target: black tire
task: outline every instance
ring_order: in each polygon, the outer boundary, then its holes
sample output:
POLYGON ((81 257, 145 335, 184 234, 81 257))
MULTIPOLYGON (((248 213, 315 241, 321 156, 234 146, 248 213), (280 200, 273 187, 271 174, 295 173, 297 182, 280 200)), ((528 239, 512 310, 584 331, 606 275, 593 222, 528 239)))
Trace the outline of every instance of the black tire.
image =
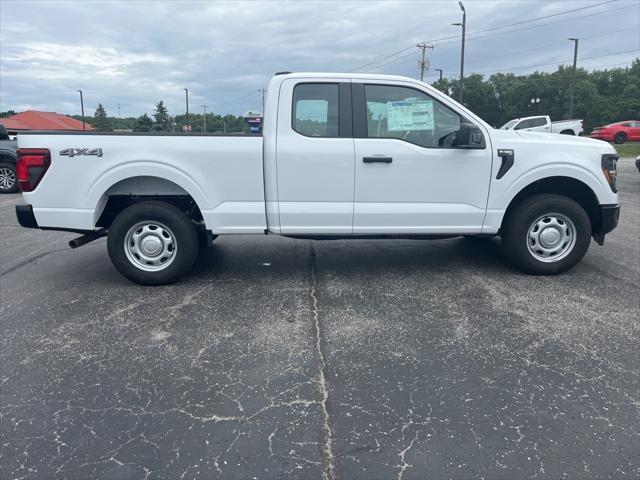
POLYGON ((564 130, 560 132, 560 134, 567 135, 575 136, 575 132, 574 134, 573 130, 564 130))
MULTIPOLYGON (((136 283, 143 285, 161 285, 173 283, 190 271, 196 260, 199 249, 199 241, 197 232, 191 220, 183 211, 168 203, 159 201, 142 201, 122 210, 114 220, 109 228, 107 243, 109 256, 113 264, 122 275, 136 283), (162 225, 162 231, 168 238, 170 261, 153 267, 144 267, 136 265, 134 255, 125 246, 125 240, 136 226, 148 222, 150 226, 162 225), (143 268, 158 268, 153 271, 148 271, 143 268)), ((160 238, 160 236, 152 231, 148 236, 160 238)), ((133 234, 135 239, 135 233, 142 231, 142 227, 133 234)), ((138 258, 138 263, 143 263, 142 259, 138 258)))
POLYGON ((4 163, 0 163, 0 193, 15 193, 19 191, 19 185, 17 180, 16 169, 15 164, 4 163))
MULTIPOLYGON (((577 264, 584 256, 589 248, 591 237, 591 222, 585 210, 575 201, 567 197, 554 194, 540 194, 525 199, 514 207, 508 214, 503 223, 502 232, 502 246, 504 254, 511 263, 526 273, 538 275, 554 275, 567 271, 577 264), (556 255, 557 260, 551 257, 544 261, 529 250, 536 250, 535 240, 530 239, 529 231, 536 224, 555 218, 556 214, 561 222, 560 228, 568 231, 572 231, 575 238, 572 248, 566 248, 565 253, 556 255), (573 228, 562 220, 568 220, 573 224, 573 228)), ((557 248, 561 251, 564 245, 571 245, 572 242, 564 242, 560 240, 557 248)))
POLYGON ((623 144, 627 141, 627 137, 625 133, 621 132, 618 132, 614 137, 614 143, 617 144, 623 144))

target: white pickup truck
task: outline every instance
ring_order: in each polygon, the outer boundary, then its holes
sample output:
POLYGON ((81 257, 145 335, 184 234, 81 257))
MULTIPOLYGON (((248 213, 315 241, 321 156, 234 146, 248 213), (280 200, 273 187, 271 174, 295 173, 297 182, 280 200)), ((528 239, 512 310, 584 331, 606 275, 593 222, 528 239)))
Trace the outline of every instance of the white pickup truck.
POLYGON ((579 119, 568 120, 552 122, 549 116, 530 116, 511 120, 503 125, 500 129, 507 130, 519 130, 543 132, 579 136, 583 131, 583 121, 579 119))
POLYGON ((586 253, 592 236, 599 243, 617 225, 619 210, 616 188, 616 150, 605 142, 584 138, 495 129, 446 95, 424 83, 405 77, 360 74, 277 73, 268 85, 263 136, 174 134, 31 132, 19 135, 18 178, 26 204, 15 207, 22 227, 79 232, 84 235, 70 242, 73 248, 107 234, 107 248, 113 264, 125 277, 142 284, 163 284, 177 280, 194 266, 200 246, 220 234, 276 234, 299 238, 438 238, 456 236, 500 236, 506 255, 517 267, 532 274, 555 274, 573 267, 586 253))

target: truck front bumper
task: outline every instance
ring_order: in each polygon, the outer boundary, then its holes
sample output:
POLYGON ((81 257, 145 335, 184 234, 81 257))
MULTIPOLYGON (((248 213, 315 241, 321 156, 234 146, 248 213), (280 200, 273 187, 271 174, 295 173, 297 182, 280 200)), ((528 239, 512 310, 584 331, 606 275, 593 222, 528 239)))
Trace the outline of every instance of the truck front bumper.
POLYGON ((601 246, 604 243, 605 235, 615 229, 619 221, 620 207, 617 203, 612 205, 600 205, 600 224, 596 231, 593 232, 593 237, 601 246))
POLYGON ((18 222, 22 227, 29 228, 39 228, 38 224, 34 215, 32 205, 26 204, 28 205, 16 205, 15 209, 18 222))

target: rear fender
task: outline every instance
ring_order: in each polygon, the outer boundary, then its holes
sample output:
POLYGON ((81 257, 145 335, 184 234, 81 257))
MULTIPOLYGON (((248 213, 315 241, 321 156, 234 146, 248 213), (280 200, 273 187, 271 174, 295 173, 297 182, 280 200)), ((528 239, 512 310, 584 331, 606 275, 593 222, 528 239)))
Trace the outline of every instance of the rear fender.
MULTIPOLYGON (((84 204, 94 206, 94 225, 100 216, 106 204, 107 198, 106 194, 111 187, 124 180, 137 177, 154 177, 169 181, 177 185, 192 197, 201 211, 212 208, 207 196, 197 181, 184 172, 173 166, 161 163, 140 161, 117 166, 104 173, 89 188, 84 204)), ((150 192, 140 192, 140 194, 147 194, 150 192)))

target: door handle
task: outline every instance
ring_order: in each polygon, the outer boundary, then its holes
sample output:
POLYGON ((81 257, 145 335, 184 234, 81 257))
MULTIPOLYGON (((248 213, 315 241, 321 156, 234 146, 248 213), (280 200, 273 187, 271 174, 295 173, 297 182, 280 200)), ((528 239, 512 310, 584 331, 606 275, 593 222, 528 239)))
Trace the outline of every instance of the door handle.
POLYGON ((374 156, 376 157, 363 157, 363 163, 388 163, 386 164, 392 163, 392 157, 374 156))

